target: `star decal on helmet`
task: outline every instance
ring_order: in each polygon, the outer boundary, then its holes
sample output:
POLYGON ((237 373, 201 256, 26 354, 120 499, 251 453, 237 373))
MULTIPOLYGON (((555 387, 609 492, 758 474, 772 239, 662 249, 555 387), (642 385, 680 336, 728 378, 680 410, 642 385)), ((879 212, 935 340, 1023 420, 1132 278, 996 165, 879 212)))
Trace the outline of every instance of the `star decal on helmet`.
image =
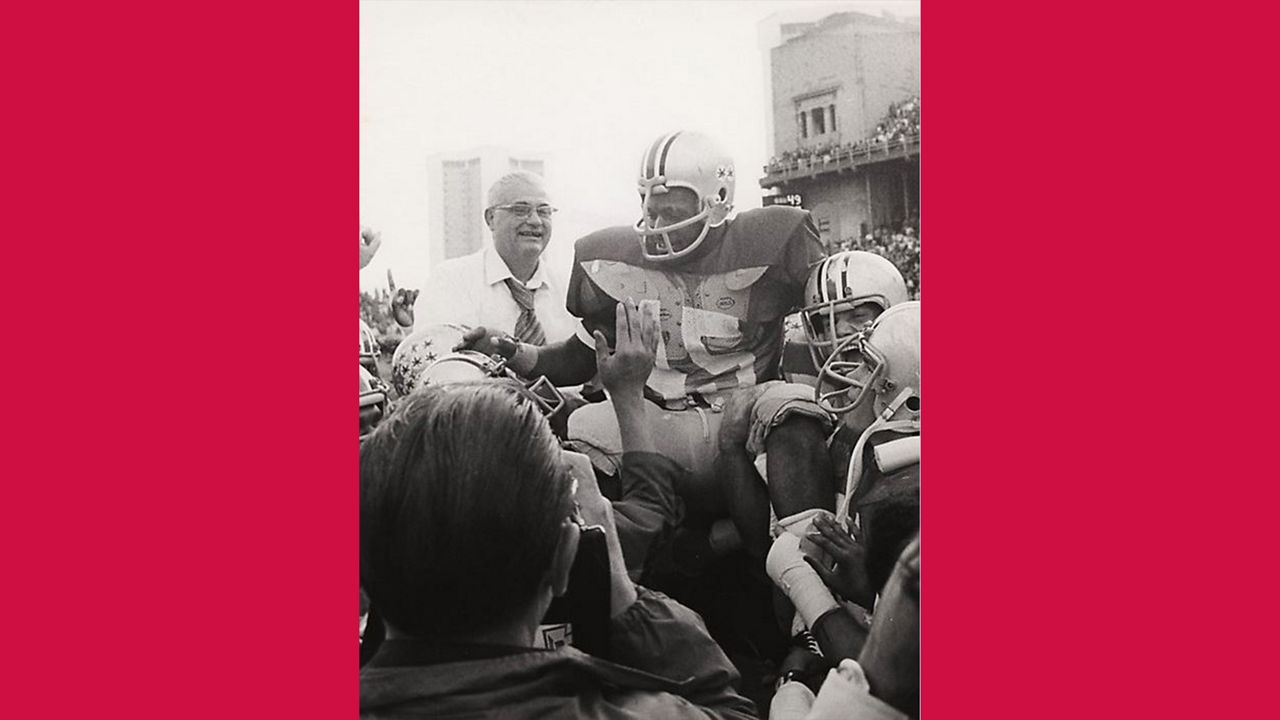
POLYGON ((718 166, 716 170, 716 177, 720 180, 732 179, 734 176, 734 168, 731 166, 718 166))

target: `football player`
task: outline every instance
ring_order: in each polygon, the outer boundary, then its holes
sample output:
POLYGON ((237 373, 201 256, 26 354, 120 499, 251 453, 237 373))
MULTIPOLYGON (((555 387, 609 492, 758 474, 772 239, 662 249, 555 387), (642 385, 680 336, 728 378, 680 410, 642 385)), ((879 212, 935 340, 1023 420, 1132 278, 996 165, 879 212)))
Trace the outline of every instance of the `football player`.
POLYGON ((784 371, 790 381, 816 385, 817 374, 835 347, 868 325, 886 309, 909 299, 906 283, 896 266, 884 257, 866 251, 844 251, 831 256, 813 269, 805 291, 805 305, 799 314, 803 331, 804 343, 789 340, 784 357, 784 371))
MULTIPOLYGON (((920 302, 901 302, 883 313, 872 325, 835 348, 821 369, 816 393, 820 405, 841 416, 841 429, 848 429, 856 438, 845 476, 845 484, 836 516, 817 518, 807 539, 837 563, 833 566, 815 554, 800 558, 842 597, 869 610, 883 589, 901 552, 919 532, 920 302)), ((858 635, 847 631, 849 619, 834 607, 810 626, 828 658, 855 657, 860 645, 840 639, 858 635), (832 623, 841 629, 835 633, 827 631, 832 623)), ((786 563, 794 573, 795 553, 780 558, 770 552, 770 574, 786 590, 774 569, 786 563)))
MULTIPOLYGON (((642 216, 633 227, 613 227, 578 240, 567 297, 568 310, 582 321, 577 335, 540 347, 515 343, 480 327, 469 333, 463 345, 508 356, 513 369, 526 376, 546 375, 556 386, 583 383, 595 374, 595 345, 613 345, 614 307, 627 299, 657 303, 661 330, 655 368, 646 387, 646 422, 654 427, 659 450, 689 470, 676 490, 692 509, 730 515, 737 532, 718 535, 726 546, 741 541, 752 555, 762 560, 768 549, 770 504, 781 525, 803 535, 816 509, 835 510, 825 439, 832 419, 814 403, 813 388, 781 380, 784 316, 802 306, 810 269, 824 257, 824 249, 808 211, 778 205, 732 214, 736 178, 733 160, 715 141, 700 132, 678 131, 658 137, 642 155, 637 186, 642 216), (768 486, 761 482, 751 461, 764 453, 768 463, 768 486)), ((621 464, 621 445, 612 407, 607 402, 584 406, 569 417, 568 440, 607 475, 616 474, 621 464)))

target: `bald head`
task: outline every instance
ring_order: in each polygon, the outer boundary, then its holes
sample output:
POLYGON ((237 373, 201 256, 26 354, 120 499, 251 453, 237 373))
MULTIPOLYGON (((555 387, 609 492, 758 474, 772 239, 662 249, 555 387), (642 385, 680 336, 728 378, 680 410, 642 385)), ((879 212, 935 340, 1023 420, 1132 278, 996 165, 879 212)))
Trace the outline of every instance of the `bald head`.
POLYGON ((546 198, 545 182, 541 176, 533 172, 522 170, 517 170, 502 176, 489 188, 487 207, 492 207, 512 203, 513 199, 528 194, 533 194, 546 198))

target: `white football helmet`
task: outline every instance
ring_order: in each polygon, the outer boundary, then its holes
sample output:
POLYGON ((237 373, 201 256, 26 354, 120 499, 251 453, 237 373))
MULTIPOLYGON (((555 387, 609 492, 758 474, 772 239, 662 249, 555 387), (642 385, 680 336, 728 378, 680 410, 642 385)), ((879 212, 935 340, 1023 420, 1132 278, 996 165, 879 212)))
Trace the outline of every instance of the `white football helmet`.
POLYGON ((421 386, 421 373, 431 364, 441 357, 452 352, 454 347, 459 344, 468 328, 454 324, 437 324, 423 327, 415 331, 399 343, 393 355, 392 364, 392 385, 400 397, 406 396, 421 386))
POLYGON ((919 422, 920 413, 920 303, 915 300, 895 305, 884 313, 868 328, 841 344, 821 368, 815 393, 818 404, 830 413, 842 414, 871 403, 874 416, 886 422, 901 421, 919 422))
POLYGON ((644 255, 648 260, 663 261, 679 259, 693 252, 705 238, 710 229, 722 225, 733 207, 735 176, 733 160, 718 144, 704 134, 690 131, 678 131, 660 136, 648 149, 642 159, 638 184, 642 205, 642 216, 635 229, 639 235, 644 255), (696 196, 698 211, 694 216, 665 227, 653 227, 649 220, 650 205, 653 198, 677 187, 690 189, 696 196), (695 240, 681 248, 674 247, 670 233, 696 224, 702 223, 701 231, 695 240))
POLYGON ((547 417, 553 415, 564 406, 565 401, 560 391, 543 376, 531 381, 526 380, 507 368, 505 359, 497 355, 489 356, 474 350, 464 350, 443 355, 422 371, 419 377, 419 386, 477 381, 492 378, 508 378, 517 382, 526 390, 528 395, 547 417))
POLYGON ((413 333, 399 344, 394 354, 392 364, 392 382, 399 396, 403 397, 427 385, 481 380, 487 378, 509 378, 517 381, 526 389, 545 414, 550 415, 562 408, 565 401, 560 392, 543 376, 529 382, 506 367, 506 361, 499 356, 488 356, 473 350, 452 351, 461 341, 468 328, 453 324, 428 325, 413 333))
POLYGON ((909 296, 903 276, 890 260, 879 255, 863 251, 845 251, 830 256, 814 267, 807 282, 801 317, 815 367, 821 368, 832 355, 835 349, 865 328, 839 321, 840 313, 851 312, 856 306, 867 303, 877 306, 881 312, 908 300, 909 296))

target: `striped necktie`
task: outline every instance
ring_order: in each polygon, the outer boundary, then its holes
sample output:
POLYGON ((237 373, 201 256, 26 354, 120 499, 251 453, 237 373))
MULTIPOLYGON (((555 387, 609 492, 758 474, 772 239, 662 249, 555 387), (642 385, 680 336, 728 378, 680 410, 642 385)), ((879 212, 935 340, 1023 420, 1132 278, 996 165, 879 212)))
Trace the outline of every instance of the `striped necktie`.
POLYGON ((509 289, 512 297, 520 308, 521 312, 515 324, 514 335, 518 341, 540 346, 546 343, 545 333, 538 320, 534 310, 534 291, 526 287, 523 283, 512 277, 508 277, 504 281, 509 289))

